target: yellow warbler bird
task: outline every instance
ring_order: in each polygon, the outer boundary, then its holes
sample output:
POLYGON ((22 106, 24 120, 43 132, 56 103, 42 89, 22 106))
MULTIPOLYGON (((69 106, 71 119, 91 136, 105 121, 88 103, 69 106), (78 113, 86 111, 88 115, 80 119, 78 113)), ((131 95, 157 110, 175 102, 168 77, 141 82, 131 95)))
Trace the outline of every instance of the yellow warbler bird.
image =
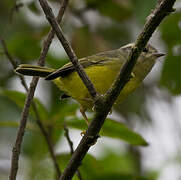
MULTIPOLYGON (((56 70, 51 68, 37 66, 24 64, 19 65, 15 71, 18 73, 25 75, 34 76, 45 77, 46 80, 52 80, 61 90, 66 93, 61 98, 69 97, 69 96, 73 98, 80 103, 81 107, 80 110, 84 118, 87 120, 85 113, 86 109, 92 109, 94 103, 87 89, 80 78, 75 69, 72 63, 68 63, 56 70)), ((104 94, 111 86, 111 85, 117 76, 124 63, 128 60, 128 56, 134 43, 132 43, 115 50, 103 52, 90 56, 83 58, 79 60, 80 63, 84 68, 87 74, 94 85, 96 90, 99 94, 104 94)), ((150 71, 155 63, 157 58, 163 56, 164 54, 159 52, 152 46, 148 44, 139 57, 135 66, 132 73, 133 75, 129 81, 124 87, 116 101, 117 103, 121 103, 128 95, 136 89, 150 71)))

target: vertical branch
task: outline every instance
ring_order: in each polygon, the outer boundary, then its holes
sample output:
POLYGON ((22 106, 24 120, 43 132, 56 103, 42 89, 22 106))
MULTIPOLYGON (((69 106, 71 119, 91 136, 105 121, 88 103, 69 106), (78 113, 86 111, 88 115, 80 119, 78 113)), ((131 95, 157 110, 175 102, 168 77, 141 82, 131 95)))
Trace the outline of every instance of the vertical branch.
MULTIPOLYGON (((22 113, 19 127, 17 136, 14 147, 13 146, 11 165, 11 169, 9 179, 11 180, 15 180, 17 175, 19 158, 20 153, 21 149, 21 146, 25 130, 28 116, 29 114, 29 109, 32 102, 35 91, 39 78, 34 76, 30 84, 30 88, 28 89, 27 98, 26 98, 24 107, 22 113)), ((38 64, 42 66, 45 64, 45 59, 51 43, 54 36, 54 31, 51 29, 46 40, 44 42, 43 49, 42 49, 40 57, 38 61, 38 64)), ((60 176, 60 170, 56 161, 55 155, 54 154, 53 149, 51 145, 51 142, 48 137, 47 139, 48 136, 45 131, 39 118, 37 118, 38 120, 37 122, 43 134, 47 141, 50 151, 50 153, 52 157, 56 171, 58 176, 60 176)), ((62 17, 68 4, 68 0, 64 0, 59 12, 57 19, 60 22, 62 19, 62 17)), ((36 111, 36 106, 34 106, 34 110, 36 111)))

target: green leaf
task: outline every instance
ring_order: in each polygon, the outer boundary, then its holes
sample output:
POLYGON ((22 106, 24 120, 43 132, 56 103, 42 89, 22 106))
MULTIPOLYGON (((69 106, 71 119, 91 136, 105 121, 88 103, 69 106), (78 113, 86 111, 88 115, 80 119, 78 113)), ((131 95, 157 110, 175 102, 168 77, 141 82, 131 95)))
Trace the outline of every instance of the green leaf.
MULTIPOLYGON (((18 107, 23 108, 24 106, 25 101, 26 97, 26 94, 21 92, 16 91, 6 90, 0 89, 0 95, 2 95, 8 98, 15 103, 18 107)), ((48 116, 48 112, 42 103, 36 98, 35 97, 34 101, 36 104, 41 120, 47 120, 48 116)), ((36 115, 35 114, 32 108, 30 108, 30 112, 32 115, 36 115)))
POLYGON ((173 94, 177 95, 181 93, 181 70, 180 72, 181 63, 180 58, 181 60, 181 56, 173 56, 171 53, 166 57, 162 72, 161 81, 160 80, 161 85, 165 87, 173 94))
MULTIPOLYGON (((142 136, 130 129, 124 124, 110 119, 106 119, 106 120, 101 130, 100 135, 123 140, 133 145, 138 145, 147 146, 148 144, 144 139, 142 136)), ((76 119, 72 119, 74 120, 67 120, 67 125, 71 127, 83 130, 85 130, 87 127, 86 123, 82 120, 76 119)))
MULTIPOLYGON (((134 161, 130 160, 130 156, 126 156, 124 157, 124 154, 119 153, 119 156, 118 154, 114 154, 110 153, 112 154, 107 154, 105 157, 97 159, 88 153, 83 160, 80 167, 79 168, 80 174, 81 172, 82 179, 90 180, 94 179, 95 180, 108 180, 112 179, 117 180, 150 180, 154 178, 152 178, 140 177, 135 169, 134 165, 134 161), (125 162, 128 167, 126 172, 123 170, 125 165, 124 164, 125 162), (124 163, 119 161, 122 161, 122 158, 124 158, 124 163), (112 156, 113 155, 114 157, 113 161, 112 159, 111 161, 112 156)), ((65 168, 67 164, 70 159, 71 155, 66 153, 62 153, 58 155, 57 154, 58 162, 63 169, 65 168)), ((77 175, 75 174, 73 178, 73 180, 77 180, 77 175)))
POLYGON ((161 35, 163 39, 166 43, 169 48, 173 48, 174 45, 179 44, 181 43, 181 38, 177 38, 180 36, 181 32, 181 27, 180 29, 179 25, 181 18, 181 12, 177 12, 173 14, 172 14, 169 16, 167 18, 161 25, 161 35))
POLYGON ((105 123, 101 131, 102 132, 101 134, 109 137, 122 139, 123 140, 133 145, 140 145, 147 146, 148 144, 141 135, 128 128, 124 123, 118 122, 115 121, 110 119, 106 119, 105 123))
MULTIPOLYGON (((19 126, 19 122, 15 121, 0 121, 0 127, 3 127, 1 128, 6 127, 18 128, 19 126)), ((27 123, 27 126, 26 127, 28 130, 37 131, 37 129, 35 125, 31 123, 27 123)))
POLYGON ((164 87, 168 88, 169 91, 174 94, 180 94, 181 92, 181 73, 180 69, 181 65, 181 38, 179 38, 181 33, 181 30, 179 26, 180 21, 181 17, 181 12, 177 12, 169 16, 166 21, 164 21, 161 27, 161 29, 162 37, 166 44, 168 49, 168 54, 164 62, 163 71, 162 69, 161 83, 164 87))

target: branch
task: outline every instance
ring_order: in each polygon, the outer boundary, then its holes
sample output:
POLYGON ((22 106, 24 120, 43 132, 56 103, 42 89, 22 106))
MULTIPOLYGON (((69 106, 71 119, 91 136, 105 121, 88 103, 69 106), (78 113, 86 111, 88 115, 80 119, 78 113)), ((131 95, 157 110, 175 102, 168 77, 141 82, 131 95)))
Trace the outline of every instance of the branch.
POLYGON ((50 154, 51 158, 53 162, 54 168, 55 168, 57 180, 61 175, 61 173, 56 157, 53 149, 53 145, 51 139, 52 138, 50 138, 48 133, 44 127, 39 115, 36 104, 33 102, 32 104, 34 112, 35 112, 36 117, 36 121, 41 131, 41 132, 43 135, 47 144, 50 154))
POLYGON ((88 151, 92 143, 94 143, 102 126, 104 122, 106 117, 111 109, 112 106, 120 92, 121 91, 128 80, 130 76, 132 70, 135 64, 137 59, 144 48, 146 44, 150 38, 152 34, 163 19, 172 12, 174 12, 172 8, 176 0, 162 0, 162 2, 159 1, 155 9, 150 15, 142 31, 138 37, 136 41, 135 45, 130 53, 127 63, 125 64, 120 72, 118 77, 108 92, 102 97, 98 98, 98 99, 95 103, 95 108, 96 112, 93 119, 90 124, 84 136, 81 140, 78 146, 73 154, 71 158, 60 179, 61 180, 68 180, 72 179, 72 178, 80 164, 83 159, 88 151))
MULTIPOLYGON (((36 121, 37 123, 41 131, 41 132, 43 135, 47 144, 48 148, 50 152, 51 157, 53 161, 54 166, 57 173, 57 177, 60 177, 61 173, 57 162, 56 157, 54 153, 52 143, 46 130, 42 123, 38 112, 37 107, 34 101, 32 103, 34 113, 35 111, 36 121)), ((1 36, 0 39, 2 46, 4 50, 4 52, 8 59, 11 63, 14 69, 16 69, 17 68, 17 64, 15 60, 8 51, 6 44, 3 38, 1 36)), ((28 93, 28 87, 26 81, 25 82, 24 76, 20 75, 18 75, 21 81, 22 85, 28 93)))
MULTIPOLYGON (((51 29, 46 40, 44 42, 41 54, 39 58, 38 65, 42 65, 43 67, 44 63, 44 59, 45 59, 50 46, 55 34, 54 30, 51 27, 51 29)), ((69 0, 63 0, 62 5, 59 11, 57 18, 56 17, 57 23, 60 23, 62 20, 63 15, 66 9, 66 8, 68 5, 69 0)))
POLYGON ((25 131, 27 120, 29 112, 30 105, 32 101, 34 94, 37 82, 38 82, 38 80, 37 78, 33 78, 32 82, 31 82, 27 97, 25 101, 25 103, 21 116, 20 125, 19 127, 17 136, 14 147, 13 148, 12 154, 11 167, 10 175, 9 179, 11 180, 15 180, 16 178, 18 168, 18 164, 19 158, 21 147, 22 142, 24 133, 25 131))
MULTIPOLYGON (((74 152, 73 143, 70 138, 69 133, 69 131, 66 125, 64 123, 64 126, 65 136, 69 145, 70 149, 71 156, 74 152)), ((79 179, 80 180, 82 180, 82 177, 80 172, 78 168, 76 172, 79 179)))
POLYGON ((90 94, 93 98, 95 101, 98 96, 97 92, 96 91, 94 86, 85 72, 82 66, 79 62, 77 57, 69 43, 66 39, 63 33, 56 20, 52 11, 52 10, 48 4, 46 0, 39 0, 41 6, 45 14, 47 19, 51 25, 55 32, 57 36, 65 50, 75 68, 75 69, 84 83, 84 84, 88 90, 90 94))
POLYGON ((116 99, 119 95, 120 91, 122 90, 124 86, 127 82, 139 56, 144 48, 151 37, 156 28, 157 28, 163 19, 172 12, 176 11, 171 7, 175 4, 173 3, 177 0, 158 0, 158 1, 157 5, 155 9, 147 18, 147 20, 144 26, 142 31, 139 35, 129 55, 128 61, 125 64, 121 70, 118 76, 118 77, 112 86, 108 91, 105 96, 106 96, 106 100, 107 104, 108 102, 113 104, 116 99))
MULTIPOLYGON (((2 45, 4 52, 4 53, 12 65, 15 70, 17 67, 17 62, 16 62, 8 51, 6 44, 3 38, 1 37, 0 36, 0 41, 2 45)), ((24 86, 25 90, 28 91, 28 87, 23 76, 18 74, 19 77, 23 86, 24 86)))
MULTIPOLYGON (((16 178, 17 173, 18 169, 18 164, 21 147, 22 142, 24 133, 25 132, 26 124, 29 113, 29 109, 33 99, 34 94, 39 78, 34 76, 30 84, 30 88, 28 89, 26 85, 26 88, 24 89, 28 90, 27 96, 24 107, 22 113, 20 123, 20 127, 19 127, 17 136, 14 147, 13 146, 11 165, 11 169, 9 179, 11 180, 15 180, 16 178)), ((61 173, 57 163, 56 160, 53 150, 50 139, 49 138, 39 118, 37 118, 37 122, 47 142, 50 152, 57 174, 58 178, 61 174, 61 173)), ((42 66, 44 65, 46 56, 53 38, 54 36, 54 31, 51 29, 46 40, 44 42, 42 51, 38 61, 38 64, 42 66)), ((57 20, 59 22, 61 21, 66 8, 68 4, 68 0, 64 0, 61 7, 58 15, 57 20)), ((37 112, 36 107, 37 106, 33 105, 35 112, 37 112)), ((11 61, 12 60, 11 56, 9 56, 9 60, 11 61)), ((12 63, 14 68, 16 65, 17 64, 13 64, 13 60, 12 63)), ((6 55, 8 55, 8 51, 4 51, 6 52, 6 55)), ((22 79, 22 82, 24 82, 24 79, 20 78, 22 79)), ((8 48, 4 49, 7 50, 7 49, 8 48)), ((38 113, 35 114, 38 115, 38 113)))

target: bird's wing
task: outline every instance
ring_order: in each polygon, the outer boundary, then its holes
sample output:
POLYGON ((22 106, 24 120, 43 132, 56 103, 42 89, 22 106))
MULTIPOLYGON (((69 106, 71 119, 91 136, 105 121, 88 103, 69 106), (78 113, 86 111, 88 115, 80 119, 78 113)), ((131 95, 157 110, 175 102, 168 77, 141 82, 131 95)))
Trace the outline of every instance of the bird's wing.
MULTIPOLYGON (((114 49, 113 51, 109 51, 101 53, 84 58, 80 59, 79 62, 83 67, 84 68, 95 65, 102 65, 111 61, 118 60, 119 60, 119 57, 115 54, 117 54, 114 49)), ((57 78, 58 77, 64 77, 71 73, 71 72, 75 71, 75 68, 71 62, 64 65, 64 66, 57 70, 53 72, 44 79, 48 80, 52 80, 57 78)))

